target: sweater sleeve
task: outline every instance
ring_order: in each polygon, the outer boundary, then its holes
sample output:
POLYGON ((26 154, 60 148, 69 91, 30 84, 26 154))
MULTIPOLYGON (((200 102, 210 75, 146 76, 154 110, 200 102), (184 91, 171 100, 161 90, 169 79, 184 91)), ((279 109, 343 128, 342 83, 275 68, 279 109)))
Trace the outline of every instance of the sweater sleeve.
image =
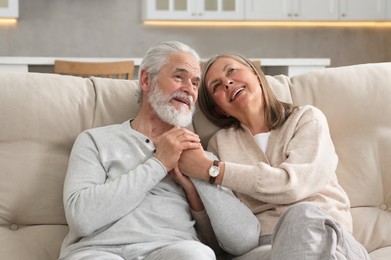
POLYGON ((216 255, 220 256, 224 256, 226 254, 225 253, 221 248, 218 242, 215 234, 211 225, 210 220, 205 210, 197 212, 192 210, 191 213, 196 223, 195 222, 195 227, 197 231, 197 233, 201 242, 207 245, 213 249, 216 255))
MULTIPOLYGON (((225 170, 222 185, 230 188, 236 192, 242 193, 261 201, 277 204, 287 204, 296 202, 309 197, 323 189, 330 181, 334 177, 338 159, 330 136, 326 118, 320 111, 315 109, 310 109, 299 115, 289 123, 288 130, 282 132, 278 139, 280 139, 268 144, 280 147, 282 152, 275 153, 271 152, 270 161, 280 161, 279 165, 271 165, 265 162, 259 162, 254 165, 229 162, 225 162, 225 170)), ((219 139, 213 138, 210 143, 208 149, 219 154, 219 139)), ((232 154, 225 153, 226 157, 234 158, 241 152, 231 146, 232 154)))
POLYGON ((116 221, 133 210, 145 196, 147 192, 166 176, 166 171, 159 161, 153 158, 147 159, 143 164, 139 164, 136 168, 124 172, 117 178, 107 183, 107 173, 100 160, 99 153, 93 138, 88 133, 82 132, 77 139, 73 147, 70 157, 68 169, 64 184, 64 205, 66 217, 71 230, 79 237, 87 236, 99 229, 116 221))
POLYGON ((207 182, 197 179, 191 179, 196 187, 196 188, 199 193, 208 215, 215 234, 220 245, 225 251, 233 255, 241 255, 258 246, 261 229, 259 222, 255 216, 248 207, 241 202, 229 189, 212 185, 207 182))

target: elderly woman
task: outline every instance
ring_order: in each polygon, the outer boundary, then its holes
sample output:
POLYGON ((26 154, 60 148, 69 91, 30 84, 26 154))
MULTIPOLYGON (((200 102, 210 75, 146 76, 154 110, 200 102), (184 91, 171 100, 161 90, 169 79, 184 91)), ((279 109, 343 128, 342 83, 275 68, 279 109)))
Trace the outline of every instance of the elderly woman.
POLYGON ((309 105, 298 107, 278 100, 272 91, 263 73, 247 59, 237 54, 223 54, 212 58, 205 64, 199 94, 199 106, 208 119, 221 128, 211 139, 207 149, 217 155, 221 161, 211 161, 201 149, 185 151, 181 156, 179 166, 182 172, 189 177, 208 181, 212 184, 226 187, 234 191, 235 195, 250 208, 259 220, 262 230, 258 247, 236 259, 261 259, 265 258, 278 259, 370 259, 364 247, 356 241, 352 234, 352 219, 350 213, 350 203, 346 193, 337 182, 336 171, 338 159, 330 135, 327 121, 323 113, 318 109, 309 105), (266 251, 261 246, 271 244, 266 251))

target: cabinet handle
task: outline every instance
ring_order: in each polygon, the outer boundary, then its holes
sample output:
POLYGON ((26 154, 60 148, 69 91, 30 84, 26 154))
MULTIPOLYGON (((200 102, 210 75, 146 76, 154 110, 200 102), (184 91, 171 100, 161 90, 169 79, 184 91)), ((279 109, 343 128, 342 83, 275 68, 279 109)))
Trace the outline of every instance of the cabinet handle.
POLYGON ((341 14, 342 17, 346 17, 346 14, 344 13, 341 14))
POLYGON ((297 17, 299 16, 298 13, 295 13, 294 16, 297 17))

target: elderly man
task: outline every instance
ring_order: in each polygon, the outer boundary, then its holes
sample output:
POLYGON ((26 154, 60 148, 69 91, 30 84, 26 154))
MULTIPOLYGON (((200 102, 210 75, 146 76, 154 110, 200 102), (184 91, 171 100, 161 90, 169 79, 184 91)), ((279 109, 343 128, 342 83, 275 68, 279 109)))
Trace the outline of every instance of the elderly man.
POLYGON ((219 247, 211 227, 211 223, 217 231, 219 242, 225 250, 231 253, 241 253, 254 247, 258 242, 260 229, 253 214, 230 193, 202 183, 197 188, 204 198, 205 204, 201 200, 194 184, 178 170, 177 164, 183 150, 200 148, 200 140, 198 136, 184 127, 191 123, 197 97, 200 78, 199 56, 195 51, 183 43, 173 41, 159 44, 148 51, 142 61, 139 71, 140 98, 141 104, 139 112, 136 117, 121 124, 108 126, 87 130, 79 135, 73 147, 64 186, 64 203, 66 216, 70 229, 61 249, 60 259, 195 259, 215 259, 215 251, 219 252, 219 247), (210 222, 203 205, 210 208, 210 222), (236 224, 240 221, 247 223, 245 229, 236 224), (224 228, 226 224, 238 226, 232 229, 224 228), (200 242, 200 238, 210 245, 213 249, 200 242))

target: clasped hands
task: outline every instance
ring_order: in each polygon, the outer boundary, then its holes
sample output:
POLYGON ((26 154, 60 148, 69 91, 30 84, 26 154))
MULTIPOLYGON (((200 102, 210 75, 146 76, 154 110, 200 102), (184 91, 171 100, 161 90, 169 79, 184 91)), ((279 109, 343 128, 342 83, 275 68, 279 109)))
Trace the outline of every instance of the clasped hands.
POLYGON ((154 143, 156 148, 155 156, 166 168, 172 178, 182 186, 182 184, 186 185, 188 177, 206 180, 209 178, 208 169, 212 163, 212 160, 208 158, 203 149, 198 135, 185 128, 173 127, 155 139, 154 143))

